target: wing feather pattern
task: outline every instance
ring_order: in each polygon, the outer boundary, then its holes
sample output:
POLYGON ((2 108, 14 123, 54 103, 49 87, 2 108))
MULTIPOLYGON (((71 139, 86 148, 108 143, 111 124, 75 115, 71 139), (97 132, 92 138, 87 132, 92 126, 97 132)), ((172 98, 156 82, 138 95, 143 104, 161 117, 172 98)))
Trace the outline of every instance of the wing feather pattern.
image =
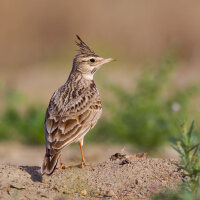
POLYGON ((47 115, 45 123, 46 135, 46 139, 49 144, 50 149, 55 149, 51 152, 57 152, 61 150, 65 146, 78 141, 92 128, 93 128, 100 116, 102 112, 101 101, 100 103, 99 96, 97 99, 90 97, 91 98, 85 97, 81 97, 73 104, 70 102, 68 106, 65 106, 64 112, 60 113, 60 118, 59 115, 59 109, 52 108, 52 106, 59 107, 55 103, 51 104, 51 108, 47 110, 47 115))

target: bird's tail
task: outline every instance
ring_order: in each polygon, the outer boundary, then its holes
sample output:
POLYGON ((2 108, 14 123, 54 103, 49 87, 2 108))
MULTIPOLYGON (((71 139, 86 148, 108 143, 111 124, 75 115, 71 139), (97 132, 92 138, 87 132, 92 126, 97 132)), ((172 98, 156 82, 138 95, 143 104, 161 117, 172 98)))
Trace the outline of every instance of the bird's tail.
POLYGON ((50 155, 46 153, 44 159, 41 169, 41 173, 42 175, 44 174, 51 175, 54 171, 56 167, 58 160, 58 159, 60 156, 60 152, 57 153, 53 155, 50 155))

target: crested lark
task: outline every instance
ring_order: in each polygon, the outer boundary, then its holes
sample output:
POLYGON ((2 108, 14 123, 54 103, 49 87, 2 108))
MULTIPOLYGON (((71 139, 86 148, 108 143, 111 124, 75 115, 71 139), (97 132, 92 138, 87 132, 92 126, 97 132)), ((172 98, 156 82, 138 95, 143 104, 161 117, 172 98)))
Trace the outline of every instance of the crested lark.
POLYGON ((106 59, 99 56, 93 51, 77 36, 78 42, 76 42, 77 46, 79 47, 78 52, 73 61, 73 66, 70 74, 68 79, 64 85, 63 85, 55 91, 51 99, 48 107, 46 112, 45 121, 45 127, 44 131, 46 144, 46 152, 43 163, 41 169, 41 173, 49 175, 53 173, 56 167, 59 157, 61 164, 61 169, 63 165, 61 161, 61 151, 64 147, 69 145, 74 142, 78 142, 80 146, 81 153, 82 159, 82 167, 86 166, 82 149, 84 137, 90 129, 94 127, 100 117, 102 112, 102 108, 100 96, 95 83, 94 84, 93 77, 94 73, 104 64, 112 61, 115 59, 109 58, 106 59))

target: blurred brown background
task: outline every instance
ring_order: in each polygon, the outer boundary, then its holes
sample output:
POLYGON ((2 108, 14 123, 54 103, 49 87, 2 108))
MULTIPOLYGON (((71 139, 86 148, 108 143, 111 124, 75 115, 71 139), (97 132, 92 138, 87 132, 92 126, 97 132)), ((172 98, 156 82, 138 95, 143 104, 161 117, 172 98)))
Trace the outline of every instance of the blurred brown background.
MULTIPOLYGON (((21 141, 26 144, 44 144, 43 129, 44 113, 53 92, 66 81, 72 66, 72 61, 76 51, 75 38, 76 33, 96 52, 103 57, 113 57, 118 61, 102 67, 96 74, 95 78, 103 100, 103 106, 111 96, 106 94, 107 83, 116 83, 124 89, 134 88, 135 84, 141 76, 143 67, 160 67, 161 60, 170 52, 175 52, 178 61, 174 64, 178 66, 173 72, 170 85, 165 91, 165 84, 161 84, 161 88, 169 96, 173 89, 179 98, 179 90, 181 90, 192 84, 199 86, 200 62, 200 1, 194 0, 123 0, 106 0, 96 1, 92 0, 76 1, 34 0, 30 1, 24 0, 11 1, 7 0, 0 0, 0 7, 0 115, 0 140, 21 141), (18 95, 14 95, 16 90, 22 93, 29 100, 18 103, 18 95), (27 111, 25 115, 17 110, 20 106, 27 111), (34 108, 25 106, 27 102, 33 103, 34 108), (40 104, 44 105, 41 110, 40 104)), ((105 105, 104 113, 99 125, 101 129, 95 128, 93 141, 99 143, 98 136, 104 133, 106 139, 101 141, 107 141, 107 135, 119 142, 125 137, 124 144, 131 142, 141 148, 155 149, 160 143, 163 151, 156 151, 172 157, 171 149, 162 146, 168 137, 158 138, 162 134, 176 134, 177 130, 175 128, 177 119, 181 120, 182 114, 173 112, 171 108, 171 103, 179 106, 186 116, 190 114, 192 119, 199 120, 190 111, 191 106, 196 112, 200 107, 200 94, 195 98, 186 90, 184 96, 189 96, 192 102, 188 110, 178 105, 182 98, 165 103, 159 93, 155 102, 153 98, 145 102, 144 110, 139 101, 135 107, 131 108, 129 114, 133 119, 126 125, 127 120, 125 108, 123 118, 115 122, 117 118, 113 118, 113 124, 120 125, 116 129, 110 130, 103 119, 108 110, 105 105), (116 136, 116 130, 120 130, 123 123, 129 131, 126 135, 123 129, 121 135, 116 136), (141 124, 136 130, 134 127, 141 124), (158 106, 156 111, 154 105, 158 106), (150 146, 145 145, 151 142, 150 146)), ((27 154, 23 156, 30 164, 30 151, 35 155, 35 149, 26 150, 27 146, 22 148, 9 143, 1 144, 2 158, 4 162, 15 161, 18 157, 22 158, 22 151, 27 154)), ((45 150, 44 145, 40 149, 40 156, 36 159, 39 166, 44 154, 41 149, 45 150)), ((108 146, 108 152, 118 152, 122 147, 114 147, 108 146)), ((88 160, 101 149, 106 149, 100 145, 88 160)), ((119 116, 116 108, 112 116, 119 116)), ((148 92, 148 81, 144 87, 148 92)), ((131 95, 135 98, 134 92, 130 90, 131 95)), ((129 106, 128 99, 123 100, 129 106)), ((149 83, 158 85, 156 81, 149 83)))
POLYGON ((100 72, 96 74, 97 80, 102 78, 101 73, 105 73, 109 80, 116 79, 126 86, 129 84, 128 80, 133 79, 137 71, 138 63, 143 62, 154 62, 167 51, 172 49, 176 49, 181 59, 183 66, 176 79, 176 85, 181 86, 195 80, 199 80, 200 58, 200 2, 194 0, 188 1, 184 0, 166 1, 154 0, 148 1, 144 0, 106 1, 107 0, 97 1, 88 0, 82 1, 63 1, 40 0, 28 1, 24 0, 10 1, 0 1, 0 22, 1 26, 0 33, 0 79, 4 82, 7 87, 14 87, 24 92, 32 98, 36 99, 40 98, 47 102, 53 91, 65 81, 68 75, 76 48, 74 42, 75 38, 75 34, 79 34, 87 44, 99 54, 106 57, 115 57, 119 61, 111 66, 107 66, 100 72), (116 65, 117 70, 113 70, 116 65), (123 75, 124 78, 119 78, 123 75))

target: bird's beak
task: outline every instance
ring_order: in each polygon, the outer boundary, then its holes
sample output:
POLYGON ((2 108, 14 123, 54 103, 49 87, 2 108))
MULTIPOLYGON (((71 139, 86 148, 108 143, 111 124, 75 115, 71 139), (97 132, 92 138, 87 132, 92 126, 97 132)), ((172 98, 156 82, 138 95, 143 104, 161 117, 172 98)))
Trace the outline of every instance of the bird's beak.
POLYGON ((109 58, 102 58, 97 64, 97 68, 101 67, 103 64, 111 62, 116 60, 117 59, 109 58))
POLYGON ((106 58, 102 60, 102 64, 108 63, 114 61, 116 61, 116 59, 110 58, 106 58))

